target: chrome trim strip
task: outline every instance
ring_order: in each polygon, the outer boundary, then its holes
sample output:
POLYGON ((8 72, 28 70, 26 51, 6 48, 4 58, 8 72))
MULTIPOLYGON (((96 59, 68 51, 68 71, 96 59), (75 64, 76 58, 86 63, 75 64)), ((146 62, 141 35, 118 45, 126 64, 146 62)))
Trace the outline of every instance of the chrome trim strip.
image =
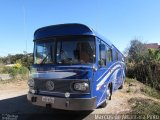
MULTIPOLYGON (((65 95, 65 93, 60 92, 56 92, 44 91, 39 91, 39 93, 44 93, 57 94, 61 94, 65 95)), ((87 94, 91 94, 89 93, 82 93, 78 92, 80 93, 69 93, 72 94, 82 94, 80 95, 87 94)))

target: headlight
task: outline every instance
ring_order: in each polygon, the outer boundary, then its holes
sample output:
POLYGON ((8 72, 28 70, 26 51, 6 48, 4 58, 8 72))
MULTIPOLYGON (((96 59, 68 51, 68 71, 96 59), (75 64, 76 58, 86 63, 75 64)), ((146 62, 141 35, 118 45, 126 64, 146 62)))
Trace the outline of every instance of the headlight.
POLYGON ((88 83, 84 83, 86 82, 82 83, 75 83, 74 85, 74 89, 80 91, 86 91, 87 90, 89 86, 88 83))
POLYGON ((28 81, 28 86, 30 87, 34 87, 34 81, 35 80, 31 79, 29 80, 28 81))

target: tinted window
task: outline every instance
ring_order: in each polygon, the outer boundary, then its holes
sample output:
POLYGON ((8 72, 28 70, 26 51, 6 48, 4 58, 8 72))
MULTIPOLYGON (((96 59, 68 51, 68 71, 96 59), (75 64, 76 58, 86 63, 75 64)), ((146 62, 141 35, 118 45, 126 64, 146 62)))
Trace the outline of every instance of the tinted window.
POLYGON ((99 64, 103 66, 107 65, 106 64, 106 47, 104 42, 102 40, 99 45, 99 56, 100 60, 99 58, 99 64))
POLYGON ((60 64, 90 64, 94 62, 95 56, 95 48, 94 41, 91 39, 85 39, 84 37, 84 39, 66 40, 59 40, 57 43, 57 63, 60 64))
POLYGON ((118 52, 116 52, 116 54, 115 58, 118 62, 118 52))
POLYGON ((107 54, 108 62, 112 62, 113 61, 112 54, 112 49, 108 47, 107 52, 107 54))

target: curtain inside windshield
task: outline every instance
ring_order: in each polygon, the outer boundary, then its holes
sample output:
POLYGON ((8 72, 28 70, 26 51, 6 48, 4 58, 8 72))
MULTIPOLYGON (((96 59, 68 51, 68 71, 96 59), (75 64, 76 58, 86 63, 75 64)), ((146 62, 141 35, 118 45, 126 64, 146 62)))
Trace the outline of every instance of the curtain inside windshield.
POLYGON ((45 64, 49 63, 60 64, 92 64, 95 60, 95 43, 94 38, 90 37, 79 37, 81 38, 75 37, 71 37, 73 38, 56 38, 56 41, 43 43, 36 44, 35 62, 35 64, 45 64), (53 51, 56 50, 56 52, 53 51), (54 44, 55 43, 57 44, 54 44))

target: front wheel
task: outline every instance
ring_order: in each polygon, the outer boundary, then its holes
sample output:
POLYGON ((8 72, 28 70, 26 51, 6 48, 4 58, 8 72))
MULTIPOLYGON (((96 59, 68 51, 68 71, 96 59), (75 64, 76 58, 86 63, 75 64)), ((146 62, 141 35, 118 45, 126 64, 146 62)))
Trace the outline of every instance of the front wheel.
POLYGON ((109 100, 111 100, 112 94, 112 84, 109 84, 107 92, 108 97, 107 95, 107 98, 109 100))
POLYGON ((107 106, 106 100, 105 102, 103 102, 100 106, 100 108, 103 108, 107 106))
MULTIPOLYGON (((107 92, 107 96, 106 100, 111 100, 112 92, 112 84, 109 84, 107 92)), ((109 101, 106 102, 105 100, 100 106, 100 108, 103 108, 107 106, 108 102, 109 101)))

